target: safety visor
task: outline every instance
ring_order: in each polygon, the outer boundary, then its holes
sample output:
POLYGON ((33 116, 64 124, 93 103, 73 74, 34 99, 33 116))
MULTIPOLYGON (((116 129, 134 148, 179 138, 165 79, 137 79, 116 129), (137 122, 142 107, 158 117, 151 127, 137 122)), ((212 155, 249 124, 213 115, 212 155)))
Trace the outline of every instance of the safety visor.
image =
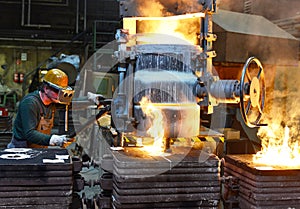
POLYGON ((61 87, 55 84, 45 81, 44 81, 51 89, 58 93, 58 97, 55 99, 58 103, 63 104, 67 104, 71 103, 72 99, 74 95, 74 90, 70 87, 69 86, 65 87, 61 87))

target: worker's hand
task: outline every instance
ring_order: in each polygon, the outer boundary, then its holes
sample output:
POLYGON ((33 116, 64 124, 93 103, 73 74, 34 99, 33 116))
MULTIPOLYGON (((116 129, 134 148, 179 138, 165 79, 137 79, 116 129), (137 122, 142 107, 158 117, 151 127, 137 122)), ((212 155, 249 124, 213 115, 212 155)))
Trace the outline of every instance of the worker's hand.
POLYGON ((96 94, 89 92, 88 91, 87 96, 90 101, 92 101, 97 105, 99 105, 101 99, 104 99, 103 95, 99 94, 96 94))
POLYGON ((66 135, 52 135, 50 139, 49 145, 54 146, 61 146, 66 140, 67 142, 67 138, 66 135))
POLYGON ((68 138, 68 140, 63 143, 61 147, 64 148, 66 148, 73 143, 77 141, 76 140, 75 138, 68 138))

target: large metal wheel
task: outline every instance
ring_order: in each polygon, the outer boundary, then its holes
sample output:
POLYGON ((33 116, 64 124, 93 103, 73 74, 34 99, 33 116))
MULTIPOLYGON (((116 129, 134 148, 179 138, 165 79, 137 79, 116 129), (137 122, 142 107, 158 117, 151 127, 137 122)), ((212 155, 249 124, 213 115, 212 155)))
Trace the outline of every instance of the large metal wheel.
POLYGON ((262 116, 265 102, 266 86, 265 87, 264 71, 261 62, 255 57, 250 57, 246 62, 244 66, 240 82, 240 108, 242 117, 246 125, 252 128, 260 126, 259 122, 262 116))

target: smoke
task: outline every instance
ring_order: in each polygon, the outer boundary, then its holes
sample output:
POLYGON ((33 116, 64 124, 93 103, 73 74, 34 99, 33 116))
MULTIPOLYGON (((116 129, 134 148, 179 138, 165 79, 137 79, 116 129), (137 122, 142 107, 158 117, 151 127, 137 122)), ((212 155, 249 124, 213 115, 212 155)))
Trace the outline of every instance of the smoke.
POLYGON ((183 14, 190 13, 201 12, 203 8, 202 4, 197 1, 193 0, 145 0, 132 0, 126 2, 127 8, 128 6, 127 10, 130 15, 135 14, 136 16, 149 17, 155 17, 167 16, 183 14))
POLYGON ((198 1, 192 0, 178 1, 180 0, 158 0, 158 1, 165 9, 167 13, 170 13, 174 15, 189 13, 196 12, 200 12, 202 9, 202 5, 200 5, 198 1))
POLYGON ((278 67, 267 70, 271 70, 274 75, 272 78, 271 73, 266 74, 266 79, 270 85, 267 89, 267 94, 264 113, 263 115, 262 122, 268 124, 269 128, 277 132, 283 132, 284 127, 287 126, 290 128, 290 138, 294 140, 299 139, 300 131, 300 110, 299 106, 300 102, 300 89, 297 84, 300 73, 300 67, 278 67))
POLYGON ((137 11, 139 15, 139 16, 148 17, 152 16, 153 17, 159 17, 164 16, 165 11, 164 10, 163 6, 158 2, 154 0, 148 1, 141 0, 137 0, 137 6, 138 4, 137 11))

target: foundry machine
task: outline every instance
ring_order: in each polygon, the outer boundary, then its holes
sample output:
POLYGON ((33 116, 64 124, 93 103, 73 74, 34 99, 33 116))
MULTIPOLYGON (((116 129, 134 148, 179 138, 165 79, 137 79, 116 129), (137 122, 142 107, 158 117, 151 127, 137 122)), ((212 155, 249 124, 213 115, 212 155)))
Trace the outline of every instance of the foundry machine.
MULTIPOLYGON (((120 135, 119 145, 123 146, 126 138, 136 139, 151 136, 148 131, 154 120, 153 115, 146 115, 144 102, 150 103, 157 110, 161 112, 163 120, 162 136, 166 139, 171 138, 184 138, 197 137, 202 130, 202 118, 208 115, 214 115, 215 108, 223 108, 225 112, 226 105, 239 106, 242 123, 251 128, 262 126, 260 122, 263 112, 265 101, 265 83, 263 66, 257 57, 250 57, 246 60, 239 80, 221 80, 213 65, 213 58, 218 55, 213 49, 213 42, 218 39, 212 30, 212 21, 213 15, 216 11, 216 1, 204 0, 192 3, 188 1, 179 3, 172 3, 165 5, 159 1, 150 1, 146 3, 142 1, 136 0, 134 1, 120 1, 120 14, 123 18, 123 29, 118 29, 115 35, 116 42, 107 48, 104 47, 93 55, 92 60, 85 68, 92 69, 92 73, 85 70, 82 76, 83 86, 81 91, 86 92, 90 91, 100 93, 106 98, 111 99, 111 111, 112 125, 120 135), (151 12, 143 12, 141 8, 151 8, 150 5, 160 2, 162 6, 169 6, 161 10, 161 14, 153 17, 151 12), (113 49, 113 55, 103 56, 113 49), (114 60, 106 66, 108 60, 114 60), (91 88, 95 83, 99 84, 91 88)), ((225 119, 218 116, 218 129, 225 127, 225 119)), ((210 131, 205 129, 204 134, 210 131)))
MULTIPOLYGON (((106 70, 106 77, 102 80, 107 84, 111 83, 108 78, 118 78, 118 86, 112 88, 110 110, 111 124, 118 134, 119 141, 112 147, 111 154, 105 155, 99 163, 105 172, 101 179, 101 187, 103 191, 93 202, 100 208, 171 208, 175 207, 190 208, 217 208, 220 198, 220 171, 218 158, 211 153, 203 151, 202 147, 193 147, 192 143, 198 142, 198 137, 213 134, 213 130, 202 127, 201 122, 202 115, 209 115, 214 113, 214 108, 223 105, 239 105, 240 113, 245 124, 251 128, 261 126, 260 122, 263 112, 265 100, 265 88, 264 73, 262 65, 256 57, 251 57, 245 61, 240 80, 221 80, 213 67, 213 58, 217 55, 213 48, 213 42, 218 39, 212 30, 212 16, 216 11, 216 0, 201 0, 196 2, 184 1, 169 3, 162 1, 128 1, 122 0, 120 4, 120 12, 123 19, 123 28, 118 30, 115 35, 117 47, 113 54, 116 64, 112 70, 114 74, 106 70), (163 151, 169 155, 161 154, 155 157, 141 149, 149 143, 155 143, 158 138, 163 138, 163 151), (140 8, 151 8, 149 3, 160 5, 148 12, 144 12, 140 8), (161 10, 161 15, 154 14, 154 10, 161 10)), ((104 67, 98 63, 96 67, 104 67)), ((92 149, 98 146, 93 144, 92 149)))
POLYGON ((142 109, 141 101, 144 96, 158 109, 162 111, 165 123, 164 138, 188 137, 197 136, 201 130, 200 114, 212 114, 215 107, 221 104, 239 104, 241 115, 245 124, 251 127, 258 127, 263 112, 265 99, 265 85, 263 67, 259 60, 254 57, 250 57, 244 66, 240 80, 220 80, 214 69, 212 62, 217 53, 213 49, 213 43, 217 38, 212 29, 212 16, 216 9, 216 1, 203 0, 194 5, 186 6, 184 15, 178 7, 176 15, 160 17, 135 17, 140 15, 138 7, 139 1, 132 4, 127 1, 121 1, 120 7, 123 18, 123 29, 117 31, 116 38, 118 45, 118 49, 114 54, 118 61, 119 85, 114 95, 112 106, 112 118, 117 130, 121 133, 128 133, 140 136, 147 136, 146 131, 152 122, 142 109))

